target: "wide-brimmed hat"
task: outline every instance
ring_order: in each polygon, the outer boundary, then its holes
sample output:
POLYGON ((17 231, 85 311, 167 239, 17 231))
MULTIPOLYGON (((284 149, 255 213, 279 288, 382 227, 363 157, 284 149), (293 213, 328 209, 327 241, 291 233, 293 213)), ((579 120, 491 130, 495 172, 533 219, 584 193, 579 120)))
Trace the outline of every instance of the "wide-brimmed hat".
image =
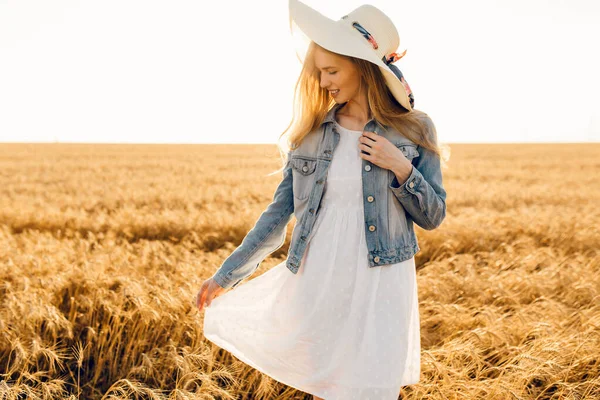
POLYGON ((389 17, 376 7, 368 4, 362 5, 335 21, 325 16, 298 0, 289 0, 289 16, 290 30, 296 41, 296 53, 299 60, 303 64, 310 40, 329 51, 366 60, 375 64, 379 67, 391 92, 397 101, 405 108, 410 111, 414 108, 414 96, 402 73, 393 63, 405 55, 406 50, 399 54, 395 52, 399 48, 400 40, 398 31, 389 17))

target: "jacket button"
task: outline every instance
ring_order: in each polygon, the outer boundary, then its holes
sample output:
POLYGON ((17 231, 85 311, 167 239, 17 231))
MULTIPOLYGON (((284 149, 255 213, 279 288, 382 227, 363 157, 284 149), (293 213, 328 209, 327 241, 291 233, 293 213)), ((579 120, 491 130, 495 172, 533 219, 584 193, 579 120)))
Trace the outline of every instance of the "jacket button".
POLYGON ((374 225, 370 225, 369 228, 369 230, 372 231, 370 232, 375 231, 375 229, 376 229, 374 225))
POLYGON ((312 207, 310 210, 309 208, 309 213, 312 214, 314 213, 314 209, 312 207))
POLYGON ((302 167, 302 170, 305 172, 309 171, 308 170, 308 168, 306 164, 302 167))
POLYGON ((366 165, 365 168, 366 171, 370 171, 371 170, 371 166, 370 165, 366 165))
POLYGON ((414 187, 414 181, 412 181, 409 183, 409 187, 412 188, 414 187))
POLYGON ((367 201, 369 202, 373 202, 374 199, 373 196, 368 196, 367 201))
POLYGON ((317 180, 316 183, 318 184, 322 184, 323 182, 323 180, 317 180))
POLYGON ((379 256, 375 256, 377 257, 374 257, 374 260, 377 264, 380 260, 380 257, 379 256))
POLYGON ((301 236, 301 238, 300 239, 304 241, 305 239, 306 241, 306 236, 301 236))

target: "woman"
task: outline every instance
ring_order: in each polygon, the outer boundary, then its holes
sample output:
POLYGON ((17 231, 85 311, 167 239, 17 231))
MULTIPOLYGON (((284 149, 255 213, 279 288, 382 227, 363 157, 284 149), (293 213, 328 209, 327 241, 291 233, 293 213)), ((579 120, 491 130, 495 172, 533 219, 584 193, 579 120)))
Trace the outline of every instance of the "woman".
POLYGON ((290 136, 283 177, 270 204, 236 250, 230 255, 212 277, 204 282, 195 300, 200 311, 206 306, 204 336, 249 365, 283 383, 313 395, 315 399, 396 399, 402 386, 417 383, 420 375, 420 330, 414 256, 419 250, 412 222, 427 230, 438 228, 446 214, 446 194, 442 182, 440 155, 435 128, 427 114, 414 109, 414 98, 399 69, 391 64, 404 56, 394 53, 399 44, 398 34, 391 20, 374 6, 364 5, 334 22, 297 0, 290 0, 291 26, 297 28, 310 39, 296 89, 300 118, 290 136), (251 275, 266 256, 283 245, 292 213, 296 216, 288 257, 284 262, 231 291, 224 293, 251 275))

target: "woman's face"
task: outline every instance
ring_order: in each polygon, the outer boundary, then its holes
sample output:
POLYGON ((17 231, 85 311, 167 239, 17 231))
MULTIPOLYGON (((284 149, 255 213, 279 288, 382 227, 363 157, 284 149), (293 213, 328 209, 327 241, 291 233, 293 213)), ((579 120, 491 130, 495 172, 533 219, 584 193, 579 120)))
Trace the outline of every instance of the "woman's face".
POLYGON ((317 47, 314 54, 315 65, 320 74, 320 87, 327 89, 337 103, 345 103, 352 99, 358 98, 360 84, 360 80, 358 71, 354 64, 348 59, 337 54, 327 52, 321 48, 317 47))

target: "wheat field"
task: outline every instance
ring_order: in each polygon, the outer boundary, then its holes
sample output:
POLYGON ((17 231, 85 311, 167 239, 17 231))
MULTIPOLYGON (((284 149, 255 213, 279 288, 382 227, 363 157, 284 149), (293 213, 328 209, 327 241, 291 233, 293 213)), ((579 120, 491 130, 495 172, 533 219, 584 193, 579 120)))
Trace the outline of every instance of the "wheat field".
MULTIPOLYGON (((205 339, 202 333, 203 314, 194 307, 194 297, 201 284, 238 245, 270 201, 282 174, 266 175, 280 166, 275 146, 252 145, 4 144, 0 144, 0 304, 0 399, 310 399, 309 395, 284 385, 251 368, 205 339)), ((422 347, 421 382, 402 388, 401 399, 600 399, 600 144, 450 144, 452 154, 443 179, 448 193, 446 221, 433 232, 416 227, 421 250, 417 255, 422 347)), ((291 220, 285 245, 266 259, 252 277, 258 276, 285 259, 295 218, 291 220)))

